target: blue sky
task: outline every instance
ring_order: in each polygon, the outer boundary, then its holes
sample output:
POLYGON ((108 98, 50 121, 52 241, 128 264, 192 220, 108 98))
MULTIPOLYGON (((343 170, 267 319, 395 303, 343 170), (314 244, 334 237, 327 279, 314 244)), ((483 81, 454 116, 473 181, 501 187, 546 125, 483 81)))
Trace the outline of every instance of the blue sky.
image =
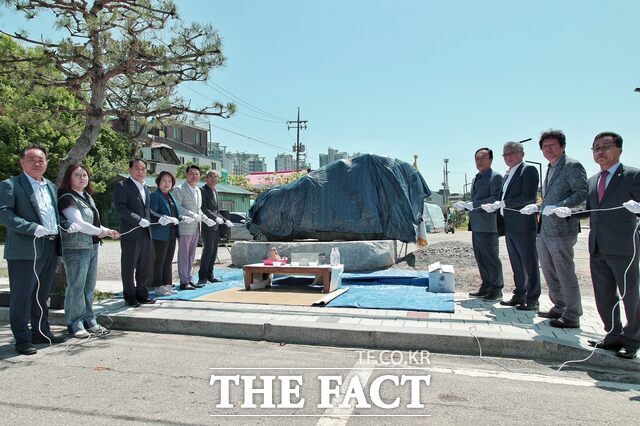
MULTIPOLYGON (((525 159, 545 163, 536 141, 541 131, 559 127, 567 134, 567 154, 583 162, 589 176, 597 171, 589 149, 595 133, 613 129, 624 137, 622 162, 640 168, 640 94, 633 91, 640 86, 640 2, 632 0, 606 2, 589 0, 543 1, 417 1, 312 0, 233 1, 181 0, 176 2, 184 20, 212 23, 223 37, 226 66, 211 73, 209 84, 191 84, 181 91, 196 106, 203 106, 215 99, 228 102, 227 92, 240 99, 237 116, 227 120, 213 119, 211 124, 258 139, 261 143, 213 127, 213 139, 234 151, 255 152, 265 156, 271 171, 274 156, 291 149, 296 131, 287 129, 286 120, 295 120, 298 105, 301 109, 301 119, 308 120, 308 129, 301 132, 314 169, 318 166, 318 156, 330 147, 349 152, 370 152, 412 162, 417 153, 420 170, 433 191, 441 187, 443 158, 449 158, 451 191, 461 192, 466 172, 469 182, 476 172, 472 153, 485 145, 495 150, 494 169, 502 172, 506 169, 500 155, 503 142, 533 138, 525 147, 525 159)), ((14 14, 3 9, 0 24, 9 30, 21 22, 14 14)))

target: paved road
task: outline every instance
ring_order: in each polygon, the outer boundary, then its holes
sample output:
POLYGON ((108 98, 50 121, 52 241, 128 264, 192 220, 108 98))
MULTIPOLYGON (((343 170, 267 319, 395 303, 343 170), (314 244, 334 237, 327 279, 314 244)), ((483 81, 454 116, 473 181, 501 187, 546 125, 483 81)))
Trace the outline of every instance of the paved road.
MULTIPOLYGON (((387 353, 349 349, 303 346, 174 335, 162 335, 115 331, 108 336, 86 342, 74 340, 71 345, 42 348, 35 357, 14 356, 8 326, 0 326, 0 409, 3 424, 143 424, 159 422, 166 424, 291 424, 315 425, 404 424, 468 424, 481 422, 488 424, 551 424, 558 423, 587 424, 629 422, 640 416, 640 378, 638 374, 590 371, 572 369, 558 373, 549 365, 532 361, 504 359, 497 360, 434 354, 411 358, 407 352, 387 353), (221 401, 219 380, 210 385, 212 375, 241 376, 302 376, 299 396, 306 399, 302 408, 239 408, 245 397, 240 386, 231 385, 229 402, 235 408, 227 409, 215 408, 221 401), (352 384, 353 403, 358 399, 358 384, 363 385, 362 404, 371 404, 373 408, 319 408, 321 393, 320 376, 340 375, 344 382, 352 384), (429 386, 421 382, 419 403, 424 408, 406 408, 411 401, 410 385, 394 387, 390 378, 404 375, 415 381, 420 377, 429 377, 429 386), (381 402, 388 404, 398 398, 398 409, 377 408, 372 397, 371 384, 382 375, 387 375, 380 388, 381 402), (429 415, 428 419, 400 415, 429 415), (211 417, 220 414, 233 414, 228 417, 211 417), (289 417, 270 417, 266 415, 285 415, 289 417)), ((272 401, 277 405, 283 398, 277 380, 272 401)), ((335 405, 344 400, 347 390, 344 386, 335 405)), ((264 399, 259 395, 253 401, 259 406, 264 399)), ((257 380, 255 388, 264 384, 257 380)))

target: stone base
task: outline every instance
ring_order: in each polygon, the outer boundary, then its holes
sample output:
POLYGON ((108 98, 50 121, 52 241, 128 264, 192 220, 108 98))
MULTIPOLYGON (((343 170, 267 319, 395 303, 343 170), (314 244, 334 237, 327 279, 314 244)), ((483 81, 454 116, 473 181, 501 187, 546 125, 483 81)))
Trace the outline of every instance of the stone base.
POLYGON ((396 252, 396 242, 392 240, 376 240, 374 241, 355 241, 321 242, 310 241, 298 242, 280 242, 238 241, 234 243, 231 249, 231 260, 234 266, 243 266, 247 264, 258 263, 267 258, 271 248, 275 247, 281 256, 291 259, 291 253, 325 253, 325 263, 329 263, 331 250, 334 246, 339 249, 341 262, 344 266, 345 272, 374 270, 387 268, 394 265, 397 261, 396 252))

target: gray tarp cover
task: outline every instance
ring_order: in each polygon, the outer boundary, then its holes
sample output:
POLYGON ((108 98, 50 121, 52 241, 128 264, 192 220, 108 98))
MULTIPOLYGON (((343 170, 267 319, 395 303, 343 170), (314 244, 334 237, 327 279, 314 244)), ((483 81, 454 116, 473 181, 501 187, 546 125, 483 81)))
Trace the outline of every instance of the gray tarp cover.
POLYGON ((253 235, 263 234, 269 241, 287 241, 310 238, 328 241, 335 240, 362 240, 393 239, 412 243, 416 237, 414 225, 418 224, 423 211, 423 200, 432 193, 420 173, 407 163, 396 159, 367 154, 350 160, 341 160, 314 171, 287 185, 266 191, 259 195, 249 212, 249 229, 253 235))

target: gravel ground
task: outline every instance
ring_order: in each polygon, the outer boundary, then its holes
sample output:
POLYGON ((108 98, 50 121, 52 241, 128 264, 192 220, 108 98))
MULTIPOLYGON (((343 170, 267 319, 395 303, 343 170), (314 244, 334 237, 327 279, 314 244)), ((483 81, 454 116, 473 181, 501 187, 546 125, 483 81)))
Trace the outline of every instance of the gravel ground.
MULTIPOLYGON (((434 233, 428 236, 429 245, 424 248, 417 247, 413 244, 405 245, 399 250, 399 263, 394 267, 403 268, 409 268, 426 271, 429 264, 436 262, 453 265, 456 273, 456 292, 466 292, 476 290, 480 284, 480 279, 473 253, 471 242, 471 232, 457 230, 455 234, 434 233)), ((106 241, 101 247, 99 257, 98 280, 120 280, 120 244, 116 241, 106 241)), ((575 262, 582 293, 593 297, 593 291, 590 278, 587 245, 588 229, 580 234, 575 249, 575 262)), ((505 294, 509 294, 513 289, 513 278, 507 254, 504 238, 500 238, 500 256, 502 260, 505 280, 505 294)), ((220 264, 216 264, 216 268, 230 266, 230 255, 229 248, 222 246, 219 251, 220 264)), ((3 259, 0 263, 0 276, 6 277, 6 263, 3 259)), ((175 254, 173 272, 177 282, 177 253, 175 254)), ((200 257, 202 248, 198 247, 196 255, 196 263, 200 257)), ((543 284, 543 292, 547 292, 543 277, 541 277, 543 284)))

